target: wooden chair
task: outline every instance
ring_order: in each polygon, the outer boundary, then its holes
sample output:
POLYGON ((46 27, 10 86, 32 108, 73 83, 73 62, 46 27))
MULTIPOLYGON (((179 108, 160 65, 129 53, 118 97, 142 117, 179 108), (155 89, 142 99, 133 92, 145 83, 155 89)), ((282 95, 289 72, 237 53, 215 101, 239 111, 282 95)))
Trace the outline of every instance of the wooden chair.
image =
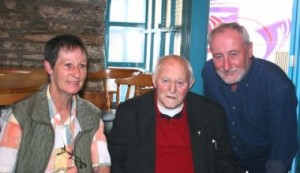
POLYGON ((5 106, 9 105, 26 98, 27 97, 35 93, 36 92, 44 85, 48 82, 48 76, 45 71, 44 68, 38 68, 20 67, 17 66, 13 67, 0 67, 0 106, 5 106))
POLYGON ((125 99, 126 100, 132 97, 138 96, 146 93, 153 89, 154 89, 153 83, 152 80, 152 75, 150 74, 140 73, 142 74, 133 75, 127 78, 122 78, 116 79, 117 89, 116 101, 117 107, 120 103, 120 86, 122 85, 126 85, 127 87, 127 89, 125 99), (132 91, 132 87, 134 87, 134 91, 132 91))
POLYGON ((115 79, 122 78, 126 78, 136 73, 141 73, 141 71, 137 69, 113 68, 108 68, 110 69, 106 69, 96 72, 89 72, 87 75, 87 81, 99 81, 102 83, 103 87, 103 91, 93 91, 83 90, 83 94, 82 97, 87 100, 88 100, 94 104, 101 109, 102 115, 101 113, 101 117, 105 125, 104 128, 105 126, 104 132, 106 136, 108 136, 113 124, 113 121, 115 118, 116 107, 113 107, 113 96, 117 93, 116 89, 110 87, 109 83, 112 79, 113 83, 115 79))
POLYGON ((0 90, 0 106, 5 106, 10 105, 16 102, 26 98, 27 97, 33 94, 38 91, 41 87, 42 86, 34 86, 30 87, 18 88, 14 89, 0 90))
POLYGON ((90 101, 100 108, 102 110, 108 110, 112 109, 113 101, 113 97, 115 93, 116 95, 116 90, 110 88, 109 84, 109 80, 114 80, 120 78, 125 78, 130 76, 134 74, 135 73, 141 73, 141 71, 137 69, 114 68, 108 68, 110 69, 105 69, 100 71, 94 72, 89 72, 87 75, 87 81, 101 81, 103 85, 103 91, 92 91, 84 90, 83 93, 82 97, 90 101))

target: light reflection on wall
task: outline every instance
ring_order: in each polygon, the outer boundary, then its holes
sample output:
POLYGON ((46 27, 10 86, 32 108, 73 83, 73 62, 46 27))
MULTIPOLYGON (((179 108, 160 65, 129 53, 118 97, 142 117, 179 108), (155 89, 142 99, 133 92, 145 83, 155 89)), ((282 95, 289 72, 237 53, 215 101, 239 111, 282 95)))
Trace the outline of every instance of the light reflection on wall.
MULTIPOLYGON (((270 61, 274 62, 276 52, 289 52, 291 25, 292 5, 293 1, 279 0, 211 0, 210 3, 209 31, 213 28, 224 22, 231 22, 236 21, 243 25, 248 29, 250 36, 251 41, 253 42, 254 50, 254 55, 260 58, 266 59, 270 61)), ((208 54, 208 58, 212 58, 210 54, 208 54)))

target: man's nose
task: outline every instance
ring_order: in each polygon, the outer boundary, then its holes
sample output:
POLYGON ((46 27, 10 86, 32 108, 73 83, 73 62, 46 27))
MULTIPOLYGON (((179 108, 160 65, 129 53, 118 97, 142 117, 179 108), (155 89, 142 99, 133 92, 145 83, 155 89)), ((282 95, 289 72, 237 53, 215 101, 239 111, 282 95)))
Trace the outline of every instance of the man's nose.
POLYGON ((171 82, 170 85, 170 92, 172 93, 176 92, 176 88, 177 90, 176 86, 176 82, 171 82))
POLYGON ((227 56, 225 56, 223 62, 223 66, 224 70, 230 70, 232 66, 232 64, 230 58, 227 56))

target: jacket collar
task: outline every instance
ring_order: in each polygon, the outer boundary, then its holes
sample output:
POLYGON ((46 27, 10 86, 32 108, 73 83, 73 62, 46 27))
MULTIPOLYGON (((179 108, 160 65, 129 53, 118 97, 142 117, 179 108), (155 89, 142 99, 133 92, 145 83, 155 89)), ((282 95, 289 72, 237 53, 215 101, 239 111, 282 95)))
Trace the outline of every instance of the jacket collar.
MULTIPOLYGON (((44 124, 52 125, 51 124, 49 113, 48 101, 46 91, 47 93, 47 86, 44 86, 35 96, 32 104, 32 119, 35 121, 44 124)), ((93 118, 89 115, 94 114, 90 109, 89 109, 85 106, 83 101, 77 94, 76 99, 76 119, 77 117, 79 123, 82 130, 83 131, 88 131, 92 129, 94 122, 93 118)))

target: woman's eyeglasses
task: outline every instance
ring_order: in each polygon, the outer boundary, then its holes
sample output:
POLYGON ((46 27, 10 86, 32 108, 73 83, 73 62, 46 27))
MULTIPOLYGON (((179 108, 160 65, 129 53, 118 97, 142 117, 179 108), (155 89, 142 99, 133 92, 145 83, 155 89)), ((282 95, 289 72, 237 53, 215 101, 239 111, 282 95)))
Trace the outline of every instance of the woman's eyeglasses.
POLYGON ((68 155, 67 159, 68 158, 69 159, 73 159, 75 162, 76 163, 78 164, 80 169, 87 167, 87 164, 83 162, 82 161, 79 157, 74 154, 72 153, 74 152, 70 152, 66 150, 66 146, 64 144, 64 147, 61 147, 61 152, 57 153, 57 157, 58 156, 62 154, 67 153, 68 155))

